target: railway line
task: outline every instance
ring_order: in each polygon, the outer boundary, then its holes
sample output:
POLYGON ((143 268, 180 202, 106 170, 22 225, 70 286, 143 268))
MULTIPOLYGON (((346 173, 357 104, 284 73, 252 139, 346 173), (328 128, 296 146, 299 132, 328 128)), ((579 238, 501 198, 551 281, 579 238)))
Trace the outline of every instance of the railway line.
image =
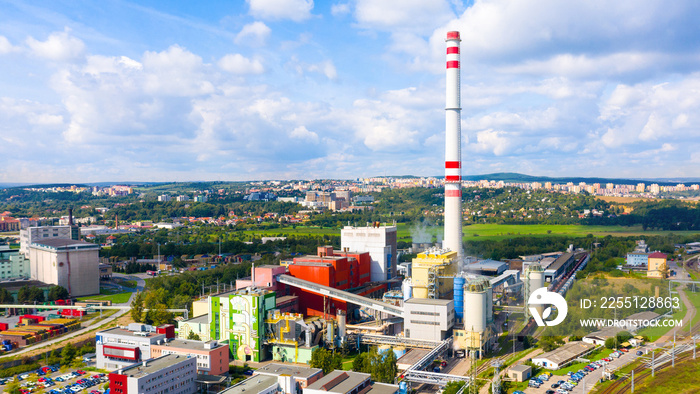
MULTIPOLYGON (((602 390, 594 391, 595 394, 609 394, 626 393, 630 391, 631 387, 631 382, 629 378, 620 378, 611 385, 602 390)), ((649 367, 643 364, 634 368, 635 381, 636 385, 642 382, 651 375, 651 371, 649 367)), ((692 359, 692 353, 686 353, 676 357, 676 363, 680 363, 692 359)), ((671 367, 672 363, 668 362, 655 368, 655 373, 665 369, 671 367)))

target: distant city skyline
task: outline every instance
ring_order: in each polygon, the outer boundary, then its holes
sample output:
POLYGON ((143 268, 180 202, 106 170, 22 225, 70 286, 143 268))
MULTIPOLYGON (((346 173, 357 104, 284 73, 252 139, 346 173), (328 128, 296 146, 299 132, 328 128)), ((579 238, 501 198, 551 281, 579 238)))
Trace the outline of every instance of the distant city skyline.
POLYGON ((401 1, 357 0, 349 1, 265 0, 189 2, 57 1, 24 2, 0 0, 0 158, 0 183, 81 183, 117 180, 136 182, 201 181, 239 181, 263 179, 346 179, 403 174, 429 176, 444 173, 445 33, 454 29, 461 32, 462 175, 514 172, 553 177, 594 177, 640 179, 697 177, 700 172, 700 28, 696 22, 700 3, 688 0, 672 2, 515 0, 461 1, 401 1))

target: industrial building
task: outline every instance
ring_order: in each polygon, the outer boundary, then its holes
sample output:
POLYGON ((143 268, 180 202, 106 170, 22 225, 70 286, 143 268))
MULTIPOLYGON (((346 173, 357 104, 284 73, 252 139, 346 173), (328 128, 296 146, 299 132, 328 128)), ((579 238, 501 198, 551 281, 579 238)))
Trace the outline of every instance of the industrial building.
POLYGON ((156 328, 152 326, 136 323, 132 323, 127 327, 118 327, 96 332, 96 367, 102 369, 114 370, 123 368, 151 357, 151 346, 164 343, 174 337, 174 327, 167 325, 156 328))
POLYGON ((626 258, 626 265, 631 266, 640 267, 644 267, 648 266, 649 253, 643 252, 637 252, 633 252, 627 253, 626 258))
POLYGON ((457 273, 458 265, 458 252, 444 249, 430 249, 426 251, 418 254, 412 261, 412 275, 411 280, 412 292, 412 296, 416 298, 452 298, 453 288, 453 277, 457 273))
POLYGON ((34 241, 30 246, 29 251, 31 278, 42 282, 61 286, 67 289, 71 297, 99 294, 99 252, 100 246, 92 243, 60 238, 49 238, 34 241))
POLYGON ((550 352, 547 352, 532 358, 532 362, 536 365, 552 370, 560 369, 576 359, 583 356, 595 348, 595 345, 578 341, 567 343, 560 347, 550 352))
POLYGON ((186 320, 178 321, 178 338, 182 339, 186 339, 193 333, 199 336, 200 340, 205 341, 209 341, 211 332, 210 327, 210 319, 207 308, 206 314, 199 315, 193 318, 186 320))
POLYGON ((196 368, 196 359, 180 355, 170 354, 151 360, 145 361, 127 367, 121 368, 109 374, 109 384, 110 392, 117 394, 142 394, 151 393, 192 394, 197 393, 196 380, 197 375, 196 368))
POLYGON ((158 344, 150 345, 151 351, 150 358, 158 358, 164 355, 171 354, 176 354, 185 357, 192 357, 196 358, 196 368, 198 374, 207 375, 217 375, 228 374, 229 370, 229 349, 226 344, 222 344, 216 341, 200 341, 176 339, 172 339, 158 344))
POLYGON ((259 288, 250 287, 215 295, 209 297, 210 302, 209 325, 210 332, 209 339, 215 339, 228 344, 233 357, 233 359, 258 362, 264 360, 262 349, 265 330, 265 318, 268 312, 276 308, 276 292, 259 288))
POLYGON ((338 394, 356 394, 360 393, 367 394, 393 394, 399 392, 399 386, 395 385, 379 383, 372 383, 370 374, 347 371, 334 370, 330 373, 309 386, 303 390, 303 394, 325 394, 329 393, 338 394))
POLYGON ((446 339, 451 335, 455 320, 454 301, 445 299, 429 299, 413 298, 404 302, 404 334, 406 338, 414 338, 441 341, 446 339))
POLYGON ((508 263, 503 262, 494 260, 481 260, 474 263, 465 266, 466 271, 474 273, 479 275, 492 276, 496 276, 500 275, 504 272, 509 268, 508 263))
POLYGON ((658 278, 663 279, 667 277, 668 272, 667 259, 667 255, 663 253, 659 252, 655 252, 648 255, 648 266, 647 277, 654 278, 658 278))
POLYGON ((20 230, 20 252, 29 258, 29 249, 31 244, 38 241, 57 238, 60 239, 72 239, 72 228, 68 224, 63 226, 50 226, 30 227, 20 230))
POLYGON ((341 250, 353 252, 368 252, 371 259, 370 266, 370 280, 375 282, 389 280, 397 276, 397 226, 382 226, 376 225, 368 227, 359 227, 345 226, 341 231, 341 250))
POLYGON ((561 276, 573 269, 575 264, 577 260, 575 254, 571 252, 566 252, 561 255, 550 265, 544 270, 544 278, 545 282, 551 283, 561 276))
POLYGON ((0 245, 0 279, 17 278, 23 277, 27 279, 30 275, 30 261, 26 255, 22 253, 17 249, 13 249, 8 245, 2 244, 4 245, 0 245))
POLYGON ((279 385, 280 383, 279 392, 286 394, 294 394, 301 393, 307 387, 323 377, 323 373, 321 369, 292 365, 270 363, 255 370, 253 378, 268 377, 277 378, 279 385))
MULTIPOLYGON (((370 258, 369 253, 336 252, 329 246, 323 246, 318 248, 317 256, 307 256, 295 258, 292 264, 287 267, 291 276, 340 290, 356 289, 370 282, 370 258)), ((307 316, 333 316, 338 309, 348 312, 348 305, 345 301, 328 299, 320 294, 300 289, 293 289, 292 292, 299 297, 300 312, 307 316)), ((365 289, 362 295, 379 290, 386 290, 386 286, 380 287, 365 289)))

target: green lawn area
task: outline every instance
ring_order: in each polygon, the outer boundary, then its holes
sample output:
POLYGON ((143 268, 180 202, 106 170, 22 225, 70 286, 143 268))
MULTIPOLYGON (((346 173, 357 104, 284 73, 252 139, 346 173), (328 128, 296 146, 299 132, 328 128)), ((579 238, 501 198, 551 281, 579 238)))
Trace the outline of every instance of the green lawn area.
POLYGON ((587 362, 576 363, 569 366, 552 372, 555 376, 556 375, 566 376, 568 372, 575 372, 589 364, 591 362, 596 361, 609 356, 613 351, 612 349, 601 348, 584 357, 585 358, 591 361, 587 363, 587 362))
POLYGON ((698 279, 698 272, 695 270, 690 268, 686 268, 686 270, 691 277, 692 280, 697 281, 698 279))
MULTIPOLYGON (((603 237, 608 235, 617 236, 650 235, 665 235, 671 232, 661 231, 643 231, 642 226, 596 226, 574 225, 542 225, 538 224, 518 225, 484 224, 474 224, 463 227, 464 240, 498 240, 517 237, 531 236, 535 237, 562 236, 585 237, 588 233, 598 237, 603 237)), ((339 235, 340 231, 336 228, 320 228, 316 226, 303 226, 297 225, 296 228, 289 227, 260 230, 245 230, 244 235, 261 236, 319 235, 339 235)), ((410 241, 412 224, 397 223, 397 236, 398 240, 410 241)), ((434 235, 441 235, 444 229, 439 226, 431 226, 426 230, 434 235)), ((697 232, 689 231, 674 231, 673 234, 697 234, 697 232)))
POLYGON ((699 321, 700 323, 700 287, 698 292, 693 292, 689 290, 686 289, 685 292, 689 299, 691 303, 695 306, 696 310, 696 315, 692 318, 691 322, 691 326, 695 326, 699 321))
POLYGON ((122 293, 108 295, 92 296, 81 297, 77 301, 92 300, 111 300, 113 304, 124 303, 128 301, 133 293, 131 292, 126 292, 122 293))

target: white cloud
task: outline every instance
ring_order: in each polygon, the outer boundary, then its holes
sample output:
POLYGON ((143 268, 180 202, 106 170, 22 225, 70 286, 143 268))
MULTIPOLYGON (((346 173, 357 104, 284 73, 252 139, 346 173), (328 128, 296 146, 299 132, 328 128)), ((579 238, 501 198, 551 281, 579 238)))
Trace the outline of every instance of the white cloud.
POLYGON ((70 29, 61 32, 55 32, 50 34, 46 41, 39 41, 32 37, 26 38, 26 43, 32 52, 37 56, 57 61, 67 61, 76 59, 82 56, 86 45, 79 39, 69 35, 70 29))
POLYGON ((311 11, 314 6, 313 0, 246 0, 250 8, 250 14, 256 17, 273 20, 289 19, 298 22, 305 21, 311 17, 311 11))
POLYGON ((188 96, 200 94, 208 94, 214 92, 214 86, 206 77, 205 67, 200 57, 177 45, 173 45, 165 51, 159 52, 145 52, 142 63, 146 72, 145 91, 156 95, 163 94, 167 95, 188 96))
POLYGON ((450 9, 449 3, 443 0, 427 2, 423 0, 404 0, 399 3, 391 0, 358 0, 355 9, 355 16, 360 26, 364 28, 369 28, 387 31, 409 31, 429 33, 436 27, 448 22, 454 15, 450 9))
POLYGON ((489 129, 478 132, 476 136, 476 142, 469 145, 475 150, 481 152, 487 152, 492 153, 497 156, 502 156, 510 152, 514 142, 513 139, 514 136, 502 131, 497 131, 489 129))
POLYGON ((319 137, 317 133, 310 131, 304 126, 299 126, 294 128, 290 134, 292 138, 304 140, 309 141, 313 143, 318 143, 319 137))
POLYGON ((331 14, 334 16, 339 16, 344 15, 350 13, 350 8, 349 4, 345 3, 340 3, 338 4, 333 4, 331 7, 331 14))
POLYGON ((333 60, 327 60, 317 63, 310 64, 299 61, 298 56, 292 56, 292 57, 286 66, 294 70, 300 77, 310 72, 313 73, 318 73, 323 75, 330 80, 334 80, 337 79, 337 71, 332 61, 333 60))
POLYGON ((656 53, 623 52, 608 55, 592 56, 583 54, 575 55, 568 53, 555 55, 546 60, 537 60, 529 59, 522 63, 498 68, 499 72, 514 74, 549 75, 565 76, 570 78, 605 77, 624 75, 634 72, 641 71, 665 62, 667 58, 664 54, 656 53))
POLYGON ((239 54, 227 54, 219 60, 218 65, 222 70, 236 74, 260 74, 264 72, 264 68, 261 62, 257 59, 251 60, 239 54))
POLYGON ((245 25, 237 35, 234 41, 237 44, 244 44, 253 47, 257 47, 264 46, 268 37, 270 36, 271 32, 270 28, 262 22, 258 21, 245 25))
POLYGON ((9 40, 5 37, 4 36, 0 36, 0 55, 6 54, 18 50, 18 48, 12 45, 9 40))

